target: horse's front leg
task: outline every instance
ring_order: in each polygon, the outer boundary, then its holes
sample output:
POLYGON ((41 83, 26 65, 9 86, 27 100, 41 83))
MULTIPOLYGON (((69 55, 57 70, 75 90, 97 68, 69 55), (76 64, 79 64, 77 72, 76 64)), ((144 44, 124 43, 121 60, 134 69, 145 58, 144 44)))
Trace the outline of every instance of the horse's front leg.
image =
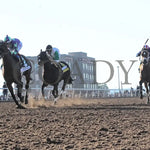
POLYGON ((64 81, 60 94, 60 98, 62 98, 63 94, 64 93, 67 82, 64 80, 64 81))
POLYGON ((43 82, 41 90, 42 90, 42 95, 45 100, 45 97, 44 88, 48 86, 49 85, 43 82))
POLYGON ((17 94, 21 102, 24 102, 24 96, 22 96, 22 92, 23 84, 21 81, 18 85, 17 83, 17 87, 18 89, 17 94))
POLYGON ((140 96, 141 100, 143 98, 143 94, 142 90, 143 92, 142 86, 142 82, 141 79, 139 83, 140 89, 140 96))
POLYGON ((24 107, 18 103, 18 102, 15 96, 12 85, 11 84, 7 84, 7 86, 10 92, 13 99, 18 107, 19 108, 24 109, 26 107, 24 107))
POLYGON ((54 97, 54 103, 55 105, 59 97, 58 96, 58 84, 57 84, 55 85, 54 86, 54 87, 52 91, 52 93, 54 97))
MULTIPOLYGON (((150 90, 149 92, 150 87, 150 83, 148 81, 147 86, 148 87, 144 86, 146 87, 147 95, 147 104, 149 104, 149 103, 150 99, 149 101, 150 94, 150 90)), ((145 84, 146 84, 146 83, 145 82, 145 84)))
POLYGON ((58 97, 58 84, 55 84, 53 90, 52 89, 52 93, 55 99, 56 98, 58 97))
POLYGON ((150 86, 148 82, 144 82, 145 88, 146 88, 147 98, 147 105, 149 102, 149 86, 150 86))

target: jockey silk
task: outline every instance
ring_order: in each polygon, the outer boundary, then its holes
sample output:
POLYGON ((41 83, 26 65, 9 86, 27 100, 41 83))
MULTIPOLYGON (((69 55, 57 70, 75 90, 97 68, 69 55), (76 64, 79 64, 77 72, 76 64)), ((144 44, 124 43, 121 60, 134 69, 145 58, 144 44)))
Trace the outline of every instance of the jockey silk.
POLYGON ((51 54, 54 60, 59 60, 60 58, 60 53, 58 48, 53 48, 52 53, 51 54))
POLYGON ((19 52, 22 47, 22 43, 19 39, 13 38, 12 41, 12 45, 13 43, 12 49, 14 49, 14 50, 19 52))

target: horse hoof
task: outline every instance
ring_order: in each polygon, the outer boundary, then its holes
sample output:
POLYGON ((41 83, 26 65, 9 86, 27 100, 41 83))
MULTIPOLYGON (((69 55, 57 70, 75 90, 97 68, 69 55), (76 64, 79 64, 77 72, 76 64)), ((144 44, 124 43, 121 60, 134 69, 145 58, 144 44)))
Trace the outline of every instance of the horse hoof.
POLYGON ((27 109, 25 107, 21 105, 17 105, 17 109, 27 109))
POLYGON ((57 103, 57 99, 54 99, 54 105, 58 104, 57 103))
POLYGON ((25 104, 28 104, 28 100, 25 100, 25 104))
POLYGON ((20 100, 23 104, 24 100, 24 96, 23 95, 20 99, 20 100))
POLYGON ((63 99, 63 95, 61 93, 60 98, 61 99, 63 99))

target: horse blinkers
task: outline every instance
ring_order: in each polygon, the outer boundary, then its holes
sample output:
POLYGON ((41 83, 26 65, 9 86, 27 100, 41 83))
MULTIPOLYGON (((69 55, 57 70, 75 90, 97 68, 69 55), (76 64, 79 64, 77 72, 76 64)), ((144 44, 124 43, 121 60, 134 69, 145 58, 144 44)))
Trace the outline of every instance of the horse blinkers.
POLYGON ((144 65, 148 63, 149 61, 149 52, 147 50, 143 50, 141 55, 143 58, 142 57, 142 62, 144 65))

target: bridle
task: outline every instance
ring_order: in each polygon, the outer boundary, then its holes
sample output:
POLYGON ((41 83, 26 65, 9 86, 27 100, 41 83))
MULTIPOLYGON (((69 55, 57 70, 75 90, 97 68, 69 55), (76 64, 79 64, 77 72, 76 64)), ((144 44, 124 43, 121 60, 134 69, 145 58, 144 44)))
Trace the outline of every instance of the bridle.
POLYGON ((48 59, 43 60, 43 58, 41 61, 41 55, 42 51, 38 56, 38 64, 41 65, 42 65, 50 61, 48 58, 49 57, 45 54, 45 55, 47 58, 48 59))
POLYGON ((149 63, 150 60, 149 53, 147 50, 142 50, 141 53, 142 58, 141 62, 145 65, 149 63))
POLYGON ((48 53, 47 51, 43 52, 45 53, 45 57, 48 59, 42 60, 40 59, 41 55, 40 57, 40 53, 38 57, 38 62, 41 63, 41 61, 43 65, 44 64, 48 62, 52 63, 51 62, 53 61, 49 58, 51 57, 48 53))

